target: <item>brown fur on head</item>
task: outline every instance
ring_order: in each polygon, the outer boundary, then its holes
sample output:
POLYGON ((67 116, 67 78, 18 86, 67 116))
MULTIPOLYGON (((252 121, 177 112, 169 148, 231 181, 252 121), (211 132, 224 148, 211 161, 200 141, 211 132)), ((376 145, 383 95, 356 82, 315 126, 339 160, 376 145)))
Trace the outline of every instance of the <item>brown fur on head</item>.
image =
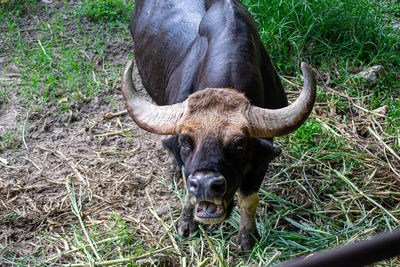
POLYGON ((246 115, 247 110, 250 106, 249 100, 241 93, 233 89, 225 88, 209 88, 192 94, 186 101, 185 113, 179 122, 178 131, 181 134, 185 134, 194 138, 193 142, 198 143, 208 136, 213 136, 221 140, 225 144, 236 136, 244 136, 248 135, 248 128, 249 124, 246 115))
MULTIPOLYGON (((223 117, 228 120, 226 126, 230 126, 229 122, 234 121, 242 127, 244 132, 247 127, 247 133, 249 137, 270 138, 290 133, 302 125, 309 115, 312 109, 316 95, 316 91, 315 78, 309 65, 302 63, 302 68, 305 79, 303 89, 299 97, 294 103, 287 107, 273 110, 250 105, 244 95, 236 92, 232 89, 207 89, 197 92, 190 96, 182 103, 176 103, 171 105, 159 106, 151 104, 142 97, 138 96, 133 84, 131 72, 135 61, 131 60, 127 64, 124 70, 122 86, 122 90, 128 111, 137 124, 144 129, 153 133, 173 135, 180 134, 184 131, 179 128, 186 128, 179 122, 184 122, 184 117, 188 117, 187 127, 191 119, 195 124, 199 114, 204 114, 205 119, 210 118, 212 123, 219 121, 221 113, 227 113, 223 117), (210 112, 214 112, 214 116, 210 116, 210 112), (206 109, 204 112, 201 111, 202 107, 206 109)), ((203 127, 208 131, 213 125, 208 125, 211 127, 203 127)))

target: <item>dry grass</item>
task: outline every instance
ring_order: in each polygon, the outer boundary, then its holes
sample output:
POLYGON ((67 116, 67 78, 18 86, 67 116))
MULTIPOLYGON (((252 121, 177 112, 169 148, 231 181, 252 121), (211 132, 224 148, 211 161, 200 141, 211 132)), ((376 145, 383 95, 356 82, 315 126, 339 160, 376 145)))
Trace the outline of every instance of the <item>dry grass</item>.
MULTIPOLYGON (((200 229, 197 237, 183 238, 177 235, 176 226, 184 196, 182 181, 174 181, 171 188, 165 177, 168 162, 166 152, 161 149, 159 137, 144 132, 135 125, 124 110, 119 89, 121 69, 131 50, 127 40, 116 38, 112 30, 102 32, 99 25, 86 24, 80 31, 72 22, 60 30, 54 21, 43 22, 45 38, 40 35, 40 31, 26 13, 18 26, 20 41, 33 50, 39 46, 38 53, 49 50, 56 43, 45 43, 49 36, 58 36, 60 40, 69 40, 80 52, 70 59, 94 62, 94 68, 91 76, 101 90, 91 96, 73 97, 68 94, 50 103, 43 104, 41 109, 35 109, 21 92, 21 85, 29 89, 26 73, 31 70, 20 63, 31 61, 11 51, 16 43, 10 41, 14 35, 0 40, 0 76, 0 105, 1 134, 0 162, 0 263, 5 264, 55 266, 66 264, 74 266, 111 265, 221 266, 238 265, 265 266, 282 262, 289 258, 334 246, 351 243, 378 233, 399 227, 400 171, 400 134, 397 128, 400 124, 396 112, 399 107, 398 70, 388 70, 387 77, 381 77, 378 86, 371 88, 353 78, 347 69, 327 69, 318 71, 318 97, 313 114, 306 124, 293 134, 276 140, 284 149, 282 156, 273 163, 260 191, 260 201, 257 220, 261 239, 249 256, 237 251, 230 238, 237 233, 239 219, 237 209, 227 222, 218 227, 200 229), (104 43, 98 42, 93 50, 77 37, 85 34, 102 36, 104 43), (12 75, 2 70, 13 61, 20 70, 12 75)), ((291 100, 296 98, 301 88, 301 77, 284 76, 284 82, 291 100)), ((50 19, 62 15, 60 3, 53 3, 50 19)), ((398 258, 380 264, 395 266, 399 264, 398 258)), ((53 68, 50 73, 61 72, 52 60, 53 68)), ((115 31, 129 33, 116 25, 115 31)), ((2 23, 1 30, 11 30, 2 23)), ((36 89, 47 82, 39 81, 36 89)), ((39 6, 40 15, 46 8, 39 6)))

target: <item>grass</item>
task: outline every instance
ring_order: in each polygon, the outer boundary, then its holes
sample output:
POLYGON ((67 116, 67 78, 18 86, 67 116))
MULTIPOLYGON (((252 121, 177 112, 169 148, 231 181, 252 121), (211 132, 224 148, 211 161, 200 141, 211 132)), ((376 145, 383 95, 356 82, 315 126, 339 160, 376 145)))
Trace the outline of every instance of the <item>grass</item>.
POLYGON ((18 147, 20 142, 16 140, 18 137, 18 133, 13 132, 9 130, 7 130, 4 134, 0 135, 0 151, 3 150, 16 150, 18 147))
POLYGON ((134 1, 112 0, 98 0, 96 1, 83 1, 82 6, 78 10, 77 14, 92 21, 102 23, 128 23, 130 14, 131 7, 134 1))
POLYGON ((100 1, 101 5, 93 5, 97 2, 84 2, 82 7, 70 8, 65 2, 62 7, 64 14, 59 10, 49 10, 44 3, 35 4, 35 0, 24 3, 20 1, 11 1, 2 5, 2 14, 0 18, 5 42, 3 46, 13 54, 12 60, 20 69, 22 77, 21 81, 22 97, 27 100, 27 104, 34 110, 38 110, 44 105, 60 101, 66 103, 87 101, 94 97, 98 92, 110 86, 119 76, 119 70, 112 73, 106 73, 104 66, 110 64, 104 57, 109 44, 103 37, 111 34, 115 31, 119 32, 114 41, 119 41, 129 35, 126 30, 121 32, 121 28, 126 26, 127 19, 123 20, 121 16, 129 13, 130 9, 129 5, 123 1, 100 1), (28 34, 20 25, 24 23, 21 17, 15 16, 27 12, 32 16, 44 7, 48 16, 52 17, 51 21, 38 20, 28 34), (113 20, 104 26, 98 26, 100 16, 107 20, 106 14, 113 12, 114 8, 118 10, 113 13, 113 20), (104 13, 98 14, 99 18, 93 22, 86 21, 93 19, 89 12, 95 13, 104 6, 104 13), (74 24, 71 30, 70 22, 74 24))
MULTIPOLYGON (((271 177, 265 180, 261 190, 257 221, 261 238, 249 255, 238 252, 232 245, 232 237, 237 234, 240 218, 236 208, 231 218, 216 229, 199 229, 197 237, 183 238, 177 235, 175 220, 179 217, 180 206, 171 206, 168 219, 158 217, 155 206, 146 207, 165 231, 164 235, 147 243, 151 234, 141 223, 130 220, 122 214, 114 214, 105 223, 97 224, 82 215, 83 197, 91 198, 90 192, 72 186, 73 182, 67 179, 68 200, 77 223, 64 233, 43 233, 43 238, 47 238, 55 253, 43 255, 41 251, 23 257, 7 253, 7 246, 0 248, 8 264, 39 263, 55 266, 61 262, 73 266, 117 264, 144 265, 158 265, 163 260, 184 266, 222 266, 237 265, 246 266, 278 264, 294 257, 349 243, 372 236, 379 232, 400 228, 398 223, 400 193, 398 156, 400 144, 400 83, 399 32, 385 25, 392 19, 399 19, 399 2, 386 5, 380 2, 363 0, 293 1, 279 1, 243 0, 246 6, 256 19, 262 38, 273 60, 283 77, 290 101, 295 99, 299 92, 298 88, 302 82, 297 73, 300 60, 308 61, 325 75, 319 81, 317 104, 311 118, 299 129, 291 135, 277 139, 277 143, 283 147, 283 155, 271 164, 271 177), (373 87, 353 76, 353 72, 375 64, 384 64, 385 72, 373 87)), ((126 25, 131 5, 124 1, 83 1, 81 5, 71 7, 66 0, 56 11, 37 1, 10 1, 0 6, 0 28, 5 33, 1 38, 2 54, 10 54, 11 61, 19 67, 21 76, 18 96, 31 109, 39 111, 49 105, 60 105, 60 112, 67 112, 70 103, 88 101, 100 92, 114 87, 119 81, 121 65, 114 65, 108 55, 116 47, 121 47, 130 41, 126 25), (24 18, 28 13, 38 17, 27 32, 24 18), (47 21, 38 18, 44 14, 53 19, 47 21)), ((0 149, 15 149, 13 135, 9 132, 0 137, 1 143, 0 149)), ((6 102, 13 86, 5 82, 0 91, 0 98, 6 102)), ((185 191, 175 182, 173 190, 174 198, 183 202, 185 191)), ((381 266, 396 266, 400 262, 395 259, 380 263, 381 266)), ((115 99, 108 98, 109 105, 115 105, 115 99)), ((10 220, 19 214, 10 213, 10 220)), ((152 196, 148 195, 150 204, 152 196)))
MULTIPOLYGON (((95 266, 105 266, 121 264, 125 266, 164 264, 159 258, 162 252, 168 258, 170 246, 159 248, 150 247, 135 239, 135 229, 128 225, 118 214, 114 214, 103 224, 97 224, 93 222, 83 222, 81 213, 83 205, 84 194, 89 193, 81 187, 75 188, 73 180, 67 180, 66 187, 69 196, 72 213, 77 217, 80 223, 79 225, 72 225, 69 231, 64 233, 51 232, 51 233, 45 231, 39 234, 39 239, 46 239, 49 247, 52 248, 58 247, 62 244, 65 249, 61 252, 58 248, 58 252, 51 255, 43 255, 41 249, 29 255, 21 256, 8 251, 8 246, 4 247, 0 243, 0 263, 21 266, 60 266, 59 259, 72 257, 73 261, 67 262, 61 262, 72 267, 97 265, 95 266), (152 259, 155 254, 158 258, 152 259)), ((7 217, 7 220, 15 220, 15 217, 21 214, 13 213, 7 217)))
POLYGON ((306 1, 283 1, 277 0, 269 1, 267 5, 263 1, 255 0, 245 0, 244 3, 256 19, 261 36, 276 66, 284 73, 292 71, 299 65, 300 60, 307 60, 318 66, 343 65, 343 61, 352 65, 374 64, 383 62, 398 65, 399 59, 399 39, 389 34, 392 32, 391 28, 383 26, 385 17, 379 2, 364 0, 351 1, 347 0, 330 0, 321 2, 316 0, 306 1))
POLYGON ((82 198, 83 191, 81 185, 78 189, 74 187, 74 181, 67 181, 66 185, 70 200, 72 211, 79 220, 80 226, 72 226, 72 232, 60 238, 67 242, 76 241, 75 249, 58 254, 48 258, 46 262, 51 262, 62 256, 69 254, 80 252, 81 263, 76 258, 74 263, 69 266, 84 266, 95 263, 99 266, 117 264, 124 264, 130 266, 134 266, 135 262, 143 258, 149 257, 155 254, 162 252, 169 248, 156 249, 151 248, 134 239, 135 233, 135 229, 128 226, 124 220, 117 214, 113 214, 105 225, 94 225, 89 228, 83 220, 81 213, 83 205, 82 198), (74 240, 69 240, 73 234, 74 240))

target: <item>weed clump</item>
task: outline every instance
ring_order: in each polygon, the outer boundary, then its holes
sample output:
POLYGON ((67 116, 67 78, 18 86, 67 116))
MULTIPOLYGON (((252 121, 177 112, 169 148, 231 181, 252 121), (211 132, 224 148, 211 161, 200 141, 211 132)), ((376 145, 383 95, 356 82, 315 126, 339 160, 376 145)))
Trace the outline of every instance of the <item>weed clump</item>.
POLYGON ((35 3, 35 1, 33 0, 6 0, 8 1, 2 0, 4 1, 0 1, 0 21, 1 23, 2 19, 8 16, 14 15, 15 16, 20 16, 27 13, 30 13, 31 9, 35 3))
POLYGON ((115 0, 96 0, 94 1, 84 1, 82 5, 78 10, 78 14, 83 17, 85 17, 91 21, 101 23, 109 23, 121 21, 122 22, 128 22, 130 13, 132 6, 133 1, 115 0))

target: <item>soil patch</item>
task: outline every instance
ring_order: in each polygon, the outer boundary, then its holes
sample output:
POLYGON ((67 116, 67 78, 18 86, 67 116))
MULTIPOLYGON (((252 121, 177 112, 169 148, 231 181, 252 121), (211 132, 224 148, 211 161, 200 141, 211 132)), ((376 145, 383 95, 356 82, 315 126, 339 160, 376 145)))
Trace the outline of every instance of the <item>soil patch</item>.
MULTIPOLYGON (((32 254, 40 248, 47 250, 48 240, 41 235, 45 232, 64 234, 71 225, 78 225, 78 220, 71 210, 69 197, 66 188, 66 182, 73 180, 77 193, 80 186, 82 190, 82 214, 85 220, 100 222, 106 222, 114 213, 135 222, 144 222, 147 228, 155 234, 164 230, 147 208, 151 205, 145 191, 150 193, 159 216, 167 216, 171 206, 178 206, 177 201, 163 184, 167 161, 166 152, 161 149, 160 138, 147 133, 138 128, 127 114, 107 119, 102 116, 112 114, 124 109, 118 86, 101 93, 88 103, 72 103, 68 112, 59 114, 59 106, 55 104, 45 108, 40 112, 28 112, 14 96, 1 110, 2 131, 22 132, 24 128, 26 133, 20 136, 19 149, 6 149, 1 151, 0 156, 3 160, 0 176, 0 211, 2 215, 0 219, 0 240, 9 244, 10 252, 20 255, 32 254), (116 105, 111 105, 107 99, 111 97, 116 99, 116 105)), ((48 255, 57 251, 45 251, 48 255)))
MULTIPOLYGON (((138 232, 137 237, 151 247, 155 236, 166 231, 148 209, 153 204, 158 215, 166 221, 170 220, 171 209, 176 210, 180 209, 180 202, 165 185, 165 174, 167 162, 167 154, 161 147, 160 137, 148 133, 140 129, 126 113, 118 114, 125 110, 120 91, 120 80, 115 81, 112 87, 105 89, 89 101, 76 102, 69 99, 63 99, 56 103, 45 105, 38 112, 27 109, 27 102, 21 91, 21 76, 10 55, 0 52, 0 86, 7 85, 7 97, 0 100, 0 136, 10 136, 10 140, 3 140, 0 149, 0 244, 8 246, 0 251, 0 260, 26 256, 40 251, 39 258, 59 253, 58 247, 69 249, 62 241, 49 242, 49 239, 57 240, 68 233, 73 225, 79 225, 78 219, 71 210, 71 202, 66 185, 74 186, 73 190, 82 203, 81 215, 88 226, 107 224, 113 214, 117 214, 133 228, 144 227, 151 235, 142 235, 138 232), (65 101, 71 101, 65 111, 65 101)), ((109 32, 102 38, 107 45, 104 55, 86 53, 86 58, 97 63, 99 71, 114 71, 123 67, 133 49, 131 41, 123 44, 109 32)), ((56 10, 64 8, 61 2, 56 1, 49 4, 49 11, 45 12, 42 5, 40 10, 35 12, 36 16, 32 18, 30 12, 24 13, 22 21, 19 25, 21 34, 29 42, 36 43, 38 34, 32 21, 51 21, 56 10)), ((67 22, 65 31, 73 35, 77 27, 71 22, 67 22)), ((135 77, 138 88, 143 91, 139 77, 135 77)), ((68 255, 59 261, 68 263, 68 255)), ((94 28, 93 34, 99 34, 94 28)))

